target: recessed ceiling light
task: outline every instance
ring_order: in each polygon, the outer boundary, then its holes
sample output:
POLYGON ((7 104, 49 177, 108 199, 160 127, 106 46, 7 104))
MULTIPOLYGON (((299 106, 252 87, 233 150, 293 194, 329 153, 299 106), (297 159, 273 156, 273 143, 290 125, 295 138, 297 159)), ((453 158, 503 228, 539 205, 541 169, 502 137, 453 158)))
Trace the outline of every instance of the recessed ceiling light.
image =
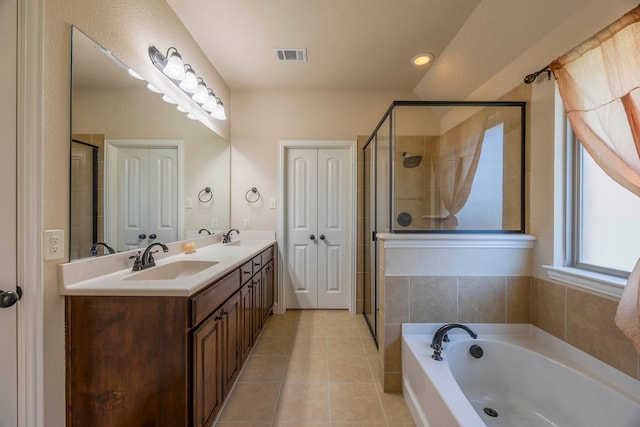
POLYGON ((414 65, 418 66, 422 66, 427 64, 432 61, 433 57, 433 55, 429 53, 423 53, 416 55, 411 59, 411 63, 414 65))

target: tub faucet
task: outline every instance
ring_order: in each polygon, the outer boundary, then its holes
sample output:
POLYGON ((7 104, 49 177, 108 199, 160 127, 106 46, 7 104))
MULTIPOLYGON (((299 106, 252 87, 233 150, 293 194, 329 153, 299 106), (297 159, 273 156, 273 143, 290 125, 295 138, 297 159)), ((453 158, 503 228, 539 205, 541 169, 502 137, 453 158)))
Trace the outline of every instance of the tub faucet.
POLYGON ((203 234, 203 232, 207 233, 208 235, 212 235, 212 234, 208 229, 204 228, 203 228, 198 231, 198 234, 203 234))
POLYGON ((150 250, 155 246, 161 246, 162 250, 166 253, 169 249, 165 244, 158 242, 154 242, 149 245, 144 251, 140 260, 140 269, 143 270, 155 266, 155 261, 152 254, 158 252, 150 250))
POLYGON ((240 234, 240 232, 236 229, 231 229, 226 233, 224 234, 223 243, 230 243, 231 241, 231 232, 234 231, 238 234, 240 234))
POLYGON ((442 361, 442 343, 450 341, 448 339, 447 332, 453 329, 459 328, 465 330, 471 337, 475 339, 477 338, 477 334, 472 331, 471 329, 466 326, 461 324, 451 323, 443 326, 438 329, 433 336, 432 342, 430 346, 434 349, 434 354, 433 352, 432 358, 437 361, 442 361))
POLYGON ((90 252, 91 256, 97 257, 98 255, 98 246, 102 246, 107 250, 109 254, 115 254, 115 250, 111 246, 104 242, 95 242, 97 243, 93 243, 90 247, 90 252))

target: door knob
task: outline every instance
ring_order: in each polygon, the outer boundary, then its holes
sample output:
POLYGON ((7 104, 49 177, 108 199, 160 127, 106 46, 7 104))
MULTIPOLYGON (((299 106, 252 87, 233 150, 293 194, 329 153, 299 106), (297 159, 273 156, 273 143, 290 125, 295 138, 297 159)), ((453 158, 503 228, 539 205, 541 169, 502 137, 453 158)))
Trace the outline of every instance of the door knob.
POLYGON ((310 235, 310 240, 315 240, 315 235, 311 234, 313 235, 310 235))
POLYGON ((323 240, 325 240, 325 235, 321 234, 323 235, 320 235, 320 239, 323 240))
POLYGON ((4 291, 0 290, 0 308, 7 308, 13 306, 16 302, 20 300, 22 296, 22 290, 20 286, 16 286, 16 291, 4 291))
POLYGON ((146 237, 146 234, 143 233, 139 235, 138 238, 138 239, 142 240, 146 239, 147 235, 146 237))
POLYGON ((154 234, 150 234, 149 237, 150 240, 153 240, 157 238, 157 236, 154 232, 154 234))

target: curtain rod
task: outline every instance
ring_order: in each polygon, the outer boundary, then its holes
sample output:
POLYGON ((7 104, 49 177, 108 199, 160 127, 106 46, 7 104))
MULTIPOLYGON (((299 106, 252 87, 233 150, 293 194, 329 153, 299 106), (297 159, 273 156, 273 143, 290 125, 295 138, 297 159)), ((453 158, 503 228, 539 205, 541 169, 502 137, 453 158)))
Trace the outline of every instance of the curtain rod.
POLYGON ((526 84, 530 84, 534 82, 540 74, 546 72, 548 77, 548 80, 551 80, 551 71, 548 65, 542 69, 538 71, 531 74, 528 74, 524 79, 524 83, 526 84))

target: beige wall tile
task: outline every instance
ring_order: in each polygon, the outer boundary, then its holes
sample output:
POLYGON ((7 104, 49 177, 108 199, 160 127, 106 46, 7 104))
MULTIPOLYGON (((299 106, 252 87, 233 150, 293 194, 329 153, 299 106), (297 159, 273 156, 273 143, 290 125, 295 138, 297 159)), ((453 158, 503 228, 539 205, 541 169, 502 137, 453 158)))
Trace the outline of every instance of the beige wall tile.
POLYGON ((588 353, 621 371, 635 378, 638 378, 638 354, 631 343, 614 323, 614 319, 617 306, 617 302, 575 289, 567 288, 567 299, 566 342, 588 353))
POLYGON ((561 339, 565 340, 565 315, 566 287, 536 278, 532 278, 532 323, 536 326, 561 339))
POLYGON ((385 373, 384 376, 383 390, 388 393, 391 392, 402 392, 402 372, 393 372, 391 373, 385 373))
POLYGON ((504 277, 500 276, 484 276, 480 277, 466 276, 460 276, 458 279, 458 320, 461 322, 504 323, 506 320, 506 281, 504 277))
POLYGON ((531 323, 531 278, 528 276, 517 277, 515 276, 507 277, 507 323, 531 323))
POLYGON ((385 324, 385 341, 384 364, 385 372, 400 372, 402 368, 401 361, 401 324, 385 324))
POLYGON ((409 284, 410 278, 407 276, 389 276, 385 278, 385 301, 384 305, 385 309, 385 319, 386 323, 400 323, 409 321, 409 284))
POLYGON ((453 322, 457 320, 457 277, 450 276, 432 277, 420 277, 412 276, 410 282, 410 323, 426 323, 453 322))

